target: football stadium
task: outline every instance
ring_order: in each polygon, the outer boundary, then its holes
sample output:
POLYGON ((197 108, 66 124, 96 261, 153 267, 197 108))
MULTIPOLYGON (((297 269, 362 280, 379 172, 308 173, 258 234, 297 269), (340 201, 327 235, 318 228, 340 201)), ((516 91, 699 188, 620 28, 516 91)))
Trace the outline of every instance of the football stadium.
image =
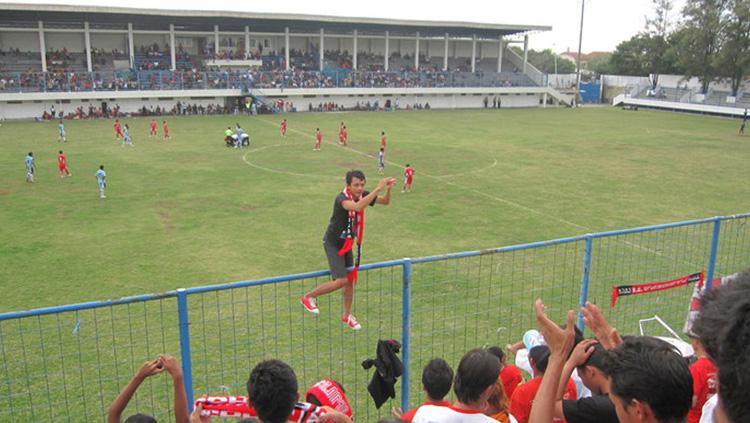
POLYGON ((546 25, 292 14, 0 3, 0 276, 0 421, 215 422, 225 421, 294 422, 610 422, 745 422, 750 396, 747 340, 750 317, 750 187, 750 139, 744 134, 750 102, 748 3, 686 0, 682 10, 657 0, 646 30, 618 44, 604 65, 578 53, 574 64, 552 50, 534 51, 529 41, 554 29, 546 25), (692 52, 713 23, 722 31, 708 64, 692 52), (669 25, 654 25, 665 10, 682 17, 669 25))

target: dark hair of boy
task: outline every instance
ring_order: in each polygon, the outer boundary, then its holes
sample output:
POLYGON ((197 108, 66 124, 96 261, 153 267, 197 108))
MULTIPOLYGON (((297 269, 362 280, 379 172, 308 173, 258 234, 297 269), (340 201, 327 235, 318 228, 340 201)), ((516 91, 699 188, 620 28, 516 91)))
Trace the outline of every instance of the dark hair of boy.
POLYGON ((292 412, 298 399, 298 387, 296 375, 291 367, 282 361, 273 359, 261 362, 253 369, 247 382, 247 388, 250 404, 255 410, 263 423, 285 423, 292 412))

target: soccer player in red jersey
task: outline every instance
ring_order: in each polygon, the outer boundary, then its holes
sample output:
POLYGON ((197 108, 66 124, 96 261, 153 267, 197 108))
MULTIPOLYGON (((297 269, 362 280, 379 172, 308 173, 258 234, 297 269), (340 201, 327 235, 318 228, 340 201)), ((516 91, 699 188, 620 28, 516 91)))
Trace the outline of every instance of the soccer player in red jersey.
POLYGON ((284 137, 286 136, 287 128, 287 121, 285 118, 281 121, 281 125, 280 128, 282 137, 284 137))
POLYGON ((163 127, 163 139, 171 139, 171 138, 168 125, 167 124, 166 120, 164 120, 162 125, 163 127))
POLYGON ((118 119, 117 118, 113 126, 114 128, 116 140, 124 138, 124 136, 122 132, 122 127, 118 119))
POLYGON ((69 170, 67 166, 66 156, 64 155, 62 150, 59 150, 58 161, 58 165, 61 179, 62 178, 66 176, 72 176, 72 174, 69 170))
POLYGON ((383 132, 381 132, 380 148, 384 150, 385 151, 387 141, 386 138, 384 130, 383 132))
POLYGON ((402 192, 406 192, 408 190, 410 193, 412 189, 413 177, 413 176, 415 172, 413 168, 409 165, 411 164, 406 164, 406 168, 404 170, 404 178, 405 176, 404 184, 402 190, 402 192))
POLYGON ((152 137, 156 137, 157 135, 157 127, 158 125, 155 119, 152 119, 150 123, 150 132, 149 136, 152 137))
POLYGON ((316 151, 320 151, 321 149, 322 138, 322 134, 319 128, 316 128, 316 141, 315 146, 313 150, 316 151))
POLYGON ((346 126, 342 123, 339 135, 340 139, 340 143, 345 146, 347 145, 347 141, 348 137, 347 130, 346 126))

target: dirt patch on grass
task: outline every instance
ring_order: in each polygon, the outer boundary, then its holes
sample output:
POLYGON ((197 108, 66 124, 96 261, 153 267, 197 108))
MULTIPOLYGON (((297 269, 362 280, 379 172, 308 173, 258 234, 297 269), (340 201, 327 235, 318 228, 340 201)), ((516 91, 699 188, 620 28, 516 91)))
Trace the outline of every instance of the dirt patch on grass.
POLYGON ((169 202, 158 202, 155 206, 159 220, 165 233, 171 233, 175 231, 176 227, 173 222, 172 210, 176 208, 176 204, 169 202))

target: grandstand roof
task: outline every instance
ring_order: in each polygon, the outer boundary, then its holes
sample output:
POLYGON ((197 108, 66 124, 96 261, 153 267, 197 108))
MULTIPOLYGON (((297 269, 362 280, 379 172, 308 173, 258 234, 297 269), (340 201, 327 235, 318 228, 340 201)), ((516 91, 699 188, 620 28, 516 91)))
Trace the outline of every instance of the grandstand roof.
POLYGON ((453 37, 470 37, 475 34, 479 38, 491 38, 533 31, 550 31, 551 26, 494 24, 447 21, 432 21, 315 15, 214 11, 151 9, 93 6, 0 3, 0 27, 28 26, 29 22, 41 21, 54 23, 58 27, 68 24, 80 28, 83 21, 105 24, 119 24, 133 22, 136 29, 147 30, 168 29, 169 23, 174 24, 178 31, 213 31, 213 25, 219 25, 221 31, 244 31, 244 26, 248 24, 253 32, 283 32, 285 27, 289 27, 293 32, 306 31, 317 31, 321 28, 334 32, 349 32, 356 28, 364 35, 370 33, 381 34, 388 29, 393 35, 406 34, 413 34, 419 30, 421 37, 442 36, 447 32, 453 37))

